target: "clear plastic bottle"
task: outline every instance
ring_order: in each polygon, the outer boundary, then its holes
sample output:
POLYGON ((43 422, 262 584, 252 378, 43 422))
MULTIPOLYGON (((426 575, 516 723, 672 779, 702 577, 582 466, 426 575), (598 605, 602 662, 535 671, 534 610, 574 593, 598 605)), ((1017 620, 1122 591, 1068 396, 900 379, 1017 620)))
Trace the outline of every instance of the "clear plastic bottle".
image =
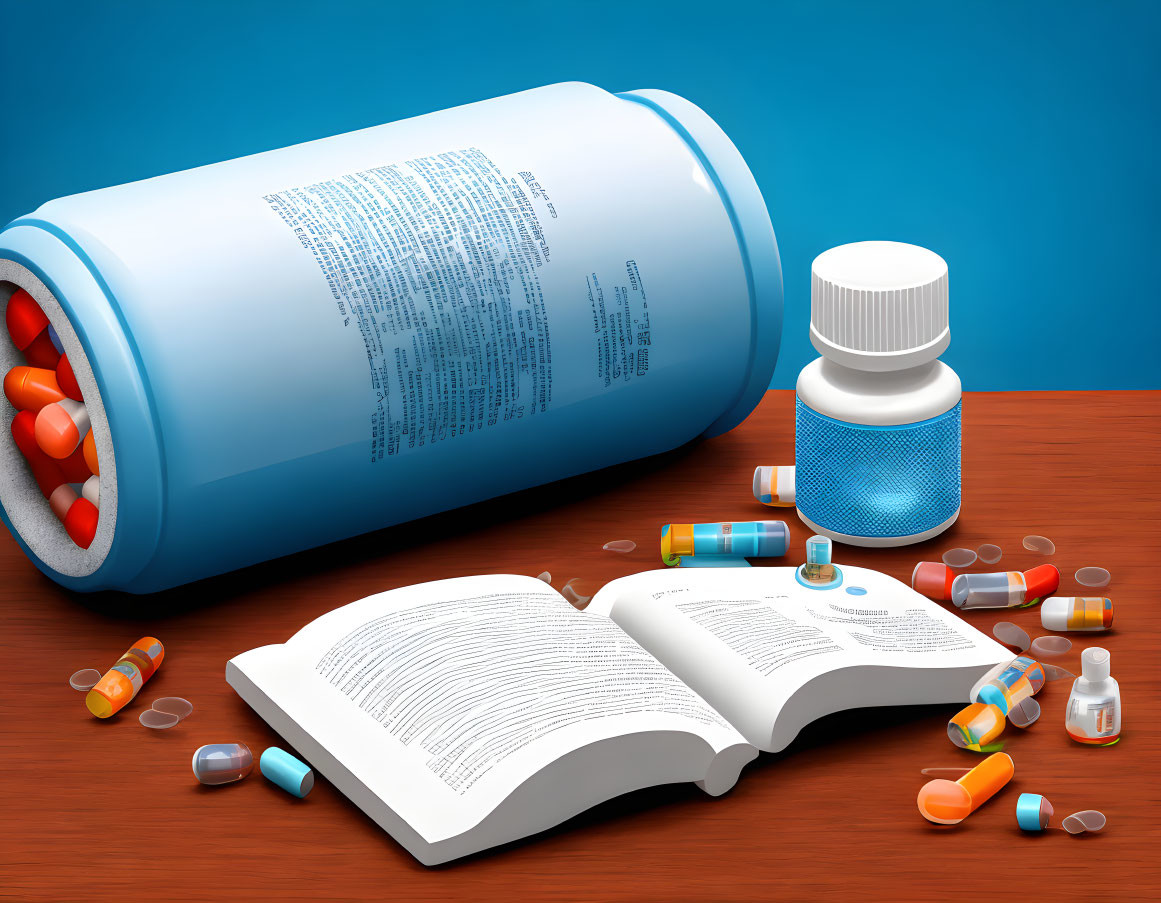
POLYGON ((1077 742, 1093 745, 1108 745, 1120 737, 1122 710, 1118 681, 1111 677, 1111 657, 1109 651, 1100 647, 1088 647, 1082 654, 1082 675, 1075 680, 1069 697, 1066 718, 1066 729, 1070 737, 1077 742))

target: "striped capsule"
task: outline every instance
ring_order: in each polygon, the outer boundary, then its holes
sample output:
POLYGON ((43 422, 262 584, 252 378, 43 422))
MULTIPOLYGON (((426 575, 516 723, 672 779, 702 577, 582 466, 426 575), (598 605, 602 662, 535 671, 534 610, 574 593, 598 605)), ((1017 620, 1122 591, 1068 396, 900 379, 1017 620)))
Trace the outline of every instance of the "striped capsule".
POLYGON ((1052 597, 1045 600, 1041 609, 1041 626, 1054 631, 1093 632, 1108 630, 1113 624, 1113 607, 1111 599, 1106 597, 1052 597))
POLYGON ((92 714, 103 719, 110 717, 130 702, 161 665, 165 654, 164 647, 158 639, 148 636, 142 638, 119 659, 86 696, 86 705, 92 714))
POLYGON ((792 507, 795 503, 795 466, 757 466, 753 476, 752 490, 755 498, 764 505, 779 507, 792 507))
POLYGON ((27 366, 18 366, 10 369, 4 378, 4 393, 12 405, 20 411, 31 411, 37 414, 44 406, 61 401, 65 396, 61 390, 54 371, 50 369, 27 366))
POLYGON ((57 402, 45 405, 38 413, 35 426, 37 443, 47 453, 54 458, 66 459, 76 451, 91 428, 88 412, 85 404, 67 397, 57 402))
POLYGON ((1059 588, 1060 574, 1054 565, 1044 564, 1024 572, 1015 571, 984 574, 962 574, 956 577, 951 585, 950 596, 952 603, 958 608, 965 609, 988 608, 1008 608, 1034 603, 1052 595, 1059 588))
POLYGON ((973 702, 954 716, 948 723, 947 732, 949 738, 957 747, 978 751, 998 738, 1010 717, 1017 727, 1029 725, 1018 716, 1022 714, 1033 719, 1038 716, 1038 706, 1034 701, 1027 704, 1033 709, 1031 714, 1012 711, 1042 689, 1047 679, 1045 666, 1030 657, 1022 655, 1016 658, 977 691, 973 702))
MULTIPOLYGON (((701 524, 663 524, 660 544, 662 560, 668 566, 681 566, 684 559, 698 558, 699 562, 728 560, 746 557, 777 557, 786 554, 790 532, 783 521, 757 521, 701 524)), ((684 561, 687 567, 694 562, 684 561)))

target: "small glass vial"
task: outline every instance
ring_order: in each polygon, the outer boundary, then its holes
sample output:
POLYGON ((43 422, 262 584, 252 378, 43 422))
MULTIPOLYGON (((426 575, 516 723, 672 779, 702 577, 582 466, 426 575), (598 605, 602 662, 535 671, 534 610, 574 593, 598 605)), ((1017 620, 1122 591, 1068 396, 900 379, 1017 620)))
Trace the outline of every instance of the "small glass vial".
POLYGON ((1106 649, 1099 647, 1089 647, 1082 654, 1082 675, 1075 680, 1069 697, 1066 718, 1066 729, 1071 739, 1083 744, 1096 745, 1107 745, 1119 739, 1122 714, 1119 686, 1116 680, 1111 677, 1110 654, 1106 649))

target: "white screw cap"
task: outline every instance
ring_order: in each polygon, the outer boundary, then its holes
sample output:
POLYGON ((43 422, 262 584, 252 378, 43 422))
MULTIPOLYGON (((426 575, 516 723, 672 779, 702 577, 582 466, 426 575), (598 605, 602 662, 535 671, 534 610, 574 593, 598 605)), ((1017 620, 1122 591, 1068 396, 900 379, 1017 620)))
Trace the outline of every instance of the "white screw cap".
POLYGON ((888 241, 865 241, 838 246, 819 255, 812 264, 811 307, 811 342, 824 357, 851 368, 877 372, 909 368, 936 359, 950 343, 948 308, 948 266, 941 256, 917 245, 888 241))
POLYGON ((1101 647, 1089 647, 1082 652, 1082 676, 1087 680, 1096 682, 1109 678, 1111 674, 1111 656, 1108 650, 1101 647))

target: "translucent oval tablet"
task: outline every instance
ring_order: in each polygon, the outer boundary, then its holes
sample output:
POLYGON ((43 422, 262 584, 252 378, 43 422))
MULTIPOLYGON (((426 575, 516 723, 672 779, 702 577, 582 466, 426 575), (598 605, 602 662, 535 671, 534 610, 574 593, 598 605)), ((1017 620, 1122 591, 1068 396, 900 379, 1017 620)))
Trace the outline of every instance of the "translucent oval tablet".
POLYGON ((996 623, 993 628, 993 636, 1002 643, 1016 647, 1021 651, 1028 649, 1031 641, 1028 633, 1022 628, 1012 622, 1002 621, 996 623))
POLYGON ((1067 638, 1059 636, 1041 636, 1032 641, 1029 650, 1035 658, 1053 657, 1065 654, 1072 648, 1072 641, 1067 638))
POLYGON ((604 544, 602 549, 620 553, 629 553, 635 550, 637 545, 634 541, 628 540, 614 540, 604 544))
POLYGON ((1085 810, 1068 816, 1062 821, 1062 827, 1071 834, 1077 834, 1087 832, 1098 833, 1107 825, 1107 820, 1103 813, 1097 810, 1085 810))
POLYGON ((82 669, 75 672, 69 679, 69 683, 72 688, 79 691, 87 691, 91 689, 99 682, 102 676, 101 672, 94 669, 82 669))
POLYGON ((152 709, 149 709, 142 712, 139 717, 139 721, 143 726, 153 729, 166 729, 171 728, 177 725, 181 719, 177 716, 173 714, 152 709))
POLYGON ((250 773, 254 765, 252 753, 245 743, 226 743, 202 746, 193 753, 192 766, 193 773, 201 783, 209 785, 219 785, 238 781, 250 773))
POLYGON ((978 559, 982 562, 988 564, 992 564, 1001 560, 1002 556, 1002 549, 998 545, 990 544, 985 544, 978 547, 977 551, 978 559))
POLYGON ((1032 697, 1028 697, 1015 705, 1010 709, 1007 716, 1009 723, 1018 728, 1026 728, 1037 721, 1041 714, 1041 708, 1038 702, 1032 697))
POLYGON ((1042 663, 1044 668, 1046 677, 1050 681, 1065 679, 1075 679, 1075 674, 1069 670, 1050 664, 1042 663))
POLYGON ((537 576, 537 580, 538 579, 548 584, 551 584, 552 577, 550 572, 545 571, 537 576))
POLYGON ((1096 587, 1103 587, 1109 584, 1111 579, 1111 575, 1109 571, 1103 568, 1090 566, 1078 569, 1075 573, 1074 577, 1077 583, 1085 586, 1096 587))
POLYGON ((964 568, 974 564, 977 558, 977 553, 971 549, 963 548, 954 548, 945 552, 942 557, 943 562, 949 567, 956 568, 964 568))
POLYGON ((183 720, 191 714, 194 707, 188 700, 180 697, 164 697, 154 701, 152 705, 152 709, 158 712, 175 715, 179 721, 183 720))
POLYGON ((1024 548, 1030 551, 1045 555, 1052 555, 1055 551, 1055 545, 1051 540, 1043 536, 1035 535, 1029 535, 1024 537, 1022 543, 1024 548))
POLYGON ((581 578, 571 578, 564 586, 561 591, 563 596, 578 609, 584 609, 595 594, 597 587, 592 581, 581 578))

